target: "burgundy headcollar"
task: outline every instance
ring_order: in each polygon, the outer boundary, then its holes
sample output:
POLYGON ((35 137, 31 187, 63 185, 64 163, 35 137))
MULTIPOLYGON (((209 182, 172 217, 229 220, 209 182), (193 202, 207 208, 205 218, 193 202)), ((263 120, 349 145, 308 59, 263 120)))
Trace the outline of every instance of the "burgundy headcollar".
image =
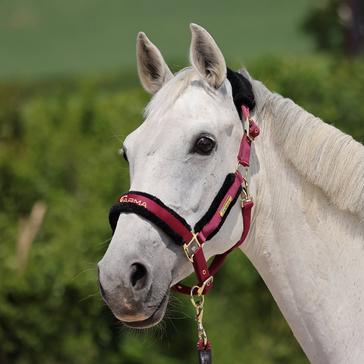
POLYGON ((183 217, 167 206, 155 196, 139 191, 130 191, 120 197, 118 201, 110 210, 109 221, 114 233, 120 213, 134 213, 143 217, 150 221, 168 235, 178 244, 182 246, 187 257, 193 265, 199 283, 192 287, 187 286, 181 283, 176 284, 173 289, 181 293, 201 296, 207 293, 212 287, 213 277, 221 267, 226 256, 234 249, 243 243, 249 231, 251 220, 252 199, 249 195, 247 182, 239 170, 241 166, 248 169, 250 159, 251 143, 259 133, 259 127, 250 117, 248 108, 244 104, 241 108, 244 126, 244 132, 237 157, 237 164, 236 171, 227 175, 223 184, 206 213, 192 229, 183 217), (210 266, 208 266, 203 250, 203 245, 213 237, 220 229, 239 196, 242 210, 243 226, 243 232, 241 237, 235 245, 225 252, 215 256, 210 266))

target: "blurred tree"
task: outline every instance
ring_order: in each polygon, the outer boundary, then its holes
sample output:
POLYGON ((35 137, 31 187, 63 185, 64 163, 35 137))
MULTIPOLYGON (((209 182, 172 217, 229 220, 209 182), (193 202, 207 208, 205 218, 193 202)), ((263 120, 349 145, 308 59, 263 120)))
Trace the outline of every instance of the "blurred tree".
POLYGON ((323 0, 310 12, 304 22, 303 29, 313 36, 316 42, 317 49, 326 50, 334 52, 343 53, 352 56, 358 55, 364 51, 364 4, 362 0, 323 0))

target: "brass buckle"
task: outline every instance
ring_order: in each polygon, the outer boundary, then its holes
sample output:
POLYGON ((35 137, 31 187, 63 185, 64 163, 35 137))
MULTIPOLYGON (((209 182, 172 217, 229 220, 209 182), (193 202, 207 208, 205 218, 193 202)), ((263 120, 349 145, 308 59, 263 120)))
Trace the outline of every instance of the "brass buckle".
POLYGON ((244 122, 244 131, 245 131, 248 138, 251 142, 254 142, 254 138, 252 136, 251 138, 250 131, 250 127, 252 126, 253 122, 252 116, 251 118, 249 115, 249 119, 248 117, 244 122))
POLYGON ((238 160, 235 167, 235 172, 236 172, 240 171, 239 172, 244 179, 246 180, 249 172, 249 167, 246 167, 242 166, 242 165, 238 160))
POLYGON ((240 198, 241 204, 243 208, 244 203, 253 200, 249 192, 249 187, 248 183, 244 178, 244 181, 242 185, 242 188, 240 198))
POLYGON ((188 259, 192 264, 194 255, 196 252, 201 246, 200 242, 198 241, 197 234, 195 233, 193 233, 193 237, 192 238, 189 242, 184 244, 183 247, 185 253, 188 259))
POLYGON ((190 296, 192 304, 196 307, 199 307, 201 300, 203 305, 203 291, 205 290, 206 286, 210 286, 212 284, 213 280, 213 276, 210 276, 209 278, 205 280, 201 286, 196 285, 191 288, 190 296), (194 297, 194 292, 196 291, 198 299, 199 298, 202 298, 197 300, 194 297))

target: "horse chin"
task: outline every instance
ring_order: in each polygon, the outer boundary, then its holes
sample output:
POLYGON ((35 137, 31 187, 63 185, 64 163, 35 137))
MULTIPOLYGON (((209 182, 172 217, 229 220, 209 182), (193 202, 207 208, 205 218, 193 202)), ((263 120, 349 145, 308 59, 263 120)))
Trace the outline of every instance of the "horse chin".
POLYGON ((167 292, 159 304, 156 309, 150 317, 144 320, 136 321, 126 321, 120 320, 124 325, 131 328, 140 329, 146 329, 154 326, 158 324, 163 318, 164 317, 168 302, 169 296, 167 292))

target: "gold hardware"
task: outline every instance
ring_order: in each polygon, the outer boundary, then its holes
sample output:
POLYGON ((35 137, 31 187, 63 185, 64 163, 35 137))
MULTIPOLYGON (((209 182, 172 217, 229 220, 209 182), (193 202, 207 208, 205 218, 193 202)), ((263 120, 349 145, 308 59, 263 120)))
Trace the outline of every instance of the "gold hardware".
POLYGON ((249 196, 247 191, 245 187, 243 187, 241 193, 241 202, 243 202, 249 200, 249 196))
POLYGON ((235 172, 239 171, 243 178, 246 180, 248 175, 249 169, 250 168, 246 167, 242 166, 242 165, 238 160, 235 168, 235 172), (242 168, 241 172, 240 169, 240 168, 242 168))
POLYGON ((252 126, 253 122, 253 121, 252 117, 249 117, 244 120, 244 131, 245 131, 248 138, 252 143, 254 140, 255 139, 250 136, 250 127, 252 126))
POLYGON ((253 201, 252 197, 250 195, 246 187, 242 187, 242 189, 240 197, 241 206, 243 207, 244 203, 249 201, 253 201))
POLYGON ((195 319, 197 323, 197 326, 198 338, 203 341, 203 345, 206 347, 208 343, 208 339, 207 334, 203 326, 203 307, 199 307, 197 308, 196 309, 196 314, 195 319))
MULTIPOLYGON (((197 297, 204 297, 203 294, 204 291, 206 287, 211 285, 213 281, 213 276, 210 276, 209 278, 205 280, 201 286, 196 286, 198 285, 193 286, 190 292, 191 300, 193 303, 195 307, 196 307, 194 303, 196 301, 195 298, 194 294, 195 292, 197 293, 197 297)), ((198 303, 198 300, 197 301, 198 303)))
POLYGON ((229 195, 220 211, 219 212, 220 216, 223 217, 232 201, 232 197, 229 195))
POLYGON ((201 294, 199 294, 199 287, 197 286, 193 286, 190 293, 190 298, 192 305, 196 308, 203 307, 204 301, 204 296, 201 294), (196 288, 197 290, 197 296, 194 296, 194 292, 196 288))
POLYGON ((190 297, 192 304, 194 307, 196 312, 195 319, 197 323, 197 326, 198 338, 203 341, 204 346, 206 346, 208 342, 208 340, 206 332, 203 326, 204 298, 203 294, 199 294, 199 291, 200 287, 196 286, 194 286, 191 290, 190 297), (195 296, 193 294, 196 288, 198 294, 199 295, 195 296))
POLYGON ((185 253, 190 262, 194 263, 193 262, 193 258, 195 253, 201 246, 201 245, 198 240, 197 235, 196 233, 193 233, 193 237, 192 238, 189 242, 184 244, 183 247, 185 253))

